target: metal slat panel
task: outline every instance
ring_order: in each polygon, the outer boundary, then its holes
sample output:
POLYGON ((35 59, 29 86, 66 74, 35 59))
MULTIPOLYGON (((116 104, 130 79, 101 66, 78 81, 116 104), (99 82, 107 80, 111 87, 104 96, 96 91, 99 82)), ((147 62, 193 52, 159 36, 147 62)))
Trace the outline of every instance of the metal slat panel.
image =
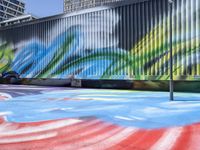
MULTIPOLYGON (((192 32, 191 35, 192 37, 196 37, 196 31, 195 33, 196 28, 196 24, 193 20, 197 19, 196 18, 196 14, 192 12, 195 10, 196 10, 196 5, 195 7, 196 3, 196 0, 193 0, 191 3, 191 28, 192 32)), ((197 67, 196 63, 197 65, 196 56, 196 48, 195 50, 194 47, 195 44, 196 46, 196 40, 194 40, 193 42, 192 40, 191 47, 193 50, 194 49, 194 52, 192 52, 191 64, 192 63, 193 65, 192 70, 192 74, 194 77, 197 73, 197 67)))
MULTIPOLYGON (((105 34, 104 29, 105 21, 104 17, 103 18, 101 21, 100 32, 101 30, 100 34, 100 38, 103 39, 102 45, 104 49, 106 46, 105 40, 106 41, 104 38, 105 34)), ((103 62, 97 66, 100 66, 97 76, 97 77, 101 76, 101 72, 103 72, 103 67, 101 66, 104 66, 104 62, 103 62)), ((100 16, 103 16, 104 16, 104 11, 103 10, 100 12, 100 16)), ((97 55, 101 54, 99 52, 98 51, 97 55)), ((101 47, 100 43, 99 42, 99 47, 101 47)))
MULTIPOLYGON (((200 48, 198 51, 198 61, 199 59, 198 63, 198 67, 199 71, 198 70, 198 75, 200 75, 200 64, 199 66, 200 62, 200 48)), ((200 17, 199 17, 200 15, 200 11, 196 11, 198 15, 197 14, 198 26, 199 27, 200 21, 200 17)), ((198 8, 200 9, 200 2, 197 0, 198 4, 198 8)), ((200 39, 197 39, 199 43, 198 44, 198 48, 200 44, 200 39)), ((198 32, 197 33, 199 33, 200 29, 198 28, 198 32)), ((200 35, 198 34, 198 38, 199 38, 200 35)))
MULTIPOLYGON (((127 30, 127 26, 126 26, 128 22, 127 19, 127 14, 126 16, 127 8, 129 6, 125 6, 121 8, 123 8, 123 17, 124 15, 123 22, 123 32, 122 30, 123 34, 123 40, 125 49, 129 48, 128 47, 127 43, 128 37, 127 39, 128 34, 127 30)), ((122 60, 123 66, 123 71, 124 69, 122 77, 123 79, 125 77, 127 72, 128 72, 126 63, 126 59, 127 59, 125 54, 123 51, 123 62, 122 60)))
MULTIPOLYGON (((129 15, 130 23, 129 27, 130 31, 129 30, 130 34, 130 41, 129 46, 131 50, 132 43, 135 43, 134 34, 134 17, 133 12, 134 14, 133 9, 134 9, 132 4, 131 6, 130 4, 130 10, 129 15)), ((130 71, 129 76, 130 78, 134 78, 134 65, 132 63, 133 59, 134 61, 134 56, 133 51, 130 51, 130 57, 129 55, 130 60, 129 61, 130 67, 130 71)))
MULTIPOLYGON (((200 35, 199 36, 200 31, 199 27, 200 23, 200 13, 199 8, 200 10, 200 4, 199 0, 196 0, 196 12, 195 10, 196 16, 196 28, 197 26, 196 31, 196 43, 195 47, 199 47, 200 43, 200 39, 199 41, 200 35)), ((196 52, 197 52, 196 56, 197 60, 197 75, 200 75, 200 64, 199 66, 200 62, 200 48, 196 48, 196 52)))
MULTIPOLYGON (((156 80, 164 80, 169 79, 169 15, 168 0, 150 0, 137 3, 132 3, 125 5, 104 9, 92 12, 88 12, 83 14, 79 13, 72 15, 64 15, 61 17, 53 18, 33 24, 28 24, 2 30, 0 36, 15 46, 17 50, 24 57, 28 56, 27 52, 32 53, 36 56, 33 60, 32 64, 35 68, 31 67, 31 63, 24 64, 21 70, 25 77, 37 77, 41 78, 54 77, 64 78, 68 75, 75 75, 82 79, 88 79, 92 78, 101 79, 123 79, 127 77, 139 80, 153 79, 156 80), (46 59, 40 60, 38 55, 40 51, 46 57, 45 51, 50 50, 46 59), (30 50, 30 44, 33 44, 34 50, 30 50), (21 51, 29 46, 26 52, 21 51), (22 47, 18 48, 19 44, 22 47)), ((200 4, 199 0, 175 0, 173 11, 173 47, 174 75, 177 80, 190 80, 200 76, 199 24, 200 26, 199 15, 200 4)))
MULTIPOLYGON (((119 40, 118 43, 119 41, 118 46, 119 45, 122 43, 120 42, 122 39, 121 38, 121 34, 120 33, 121 27, 120 23, 119 23, 117 29, 117 35, 119 40)), ((120 62, 116 57, 116 64, 117 62, 116 67, 113 68, 113 73, 115 69, 116 68, 120 68, 120 62)), ((120 7, 119 7, 115 9, 117 14, 120 16, 120 7)), ((119 71, 115 73, 117 74, 115 75, 120 76, 121 72, 119 71)), ((120 54, 120 49, 117 49, 117 54, 121 55, 120 54)), ((121 21, 121 17, 119 17, 119 22, 121 21)))
POLYGON ((157 2, 157 15, 158 13, 157 18, 157 26, 159 27, 157 33, 158 35, 157 36, 159 40, 157 42, 157 46, 158 52, 156 56, 157 60, 156 58, 157 67, 156 70, 156 74, 158 77, 158 79, 160 75, 161 76, 163 74, 162 69, 162 63, 163 65, 162 61, 163 47, 162 49, 163 37, 162 33, 163 27, 163 20, 162 22, 163 12, 162 7, 163 1, 159 1, 159 0, 157 2))
MULTIPOLYGON (((138 6, 137 3, 134 8, 135 12, 134 10, 134 14, 135 22, 134 20, 135 24, 135 37, 136 43, 139 42, 138 37, 138 32, 139 34, 138 29, 138 8, 137 10, 138 6)), ((138 56, 139 47, 138 44, 135 48, 134 52, 135 62, 135 75, 138 79, 139 74, 139 70, 138 65, 139 67, 138 61, 139 54, 138 56)))

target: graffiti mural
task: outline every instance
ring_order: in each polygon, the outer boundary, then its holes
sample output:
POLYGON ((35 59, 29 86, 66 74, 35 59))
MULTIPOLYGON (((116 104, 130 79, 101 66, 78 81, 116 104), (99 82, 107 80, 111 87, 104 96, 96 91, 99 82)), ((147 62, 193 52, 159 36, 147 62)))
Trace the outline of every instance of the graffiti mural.
MULTIPOLYGON (((168 0, 152 0, 139 3, 135 3, 123 6, 112 8, 102 8, 102 10, 77 14, 62 15, 58 17, 53 17, 49 20, 44 18, 35 23, 30 23, 12 28, 7 28, 0 30, 1 46, 1 71, 14 70, 20 74, 22 78, 45 78, 66 79, 72 76, 76 79, 117 80, 169 80, 169 17, 168 0), (5 56, 9 53, 9 57, 5 56)), ((199 13, 200 9, 198 0, 175 0, 173 11, 173 42, 174 78, 179 81, 200 81, 200 57, 199 49, 200 45, 199 26, 199 13)))
POLYGON ((0 46, 0 70, 1 74, 2 72, 11 70, 11 65, 14 57, 14 53, 12 47, 12 46, 7 43, 2 43, 0 46))
POLYGON ((61 88, 29 86, 17 86, 19 91, 16 91, 16 86, 10 85, 0 85, 1 92, 0 101, 0 150, 12 149, 19 150, 27 149, 32 150, 41 149, 45 150, 76 149, 92 149, 96 150, 117 149, 125 149, 129 150, 136 149, 150 149, 155 150, 166 149, 175 150, 184 149, 199 150, 199 138, 200 120, 199 116, 200 108, 199 102, 200 98, 200 94, 176 93, 176 101, 172 102, 168 102, 168 93, 164 92, 146 92, 127 90, 106 90, 61 88), (2 89, 9 90, 3 92, 2 89))

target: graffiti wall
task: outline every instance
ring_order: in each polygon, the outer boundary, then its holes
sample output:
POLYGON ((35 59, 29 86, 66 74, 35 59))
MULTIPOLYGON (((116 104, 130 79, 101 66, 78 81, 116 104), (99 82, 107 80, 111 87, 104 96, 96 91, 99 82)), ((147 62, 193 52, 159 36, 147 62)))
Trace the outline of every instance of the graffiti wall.
MULTIPOLYGON (((167 0, 150 0, 138 3, 133 3, 128 5, 102 8, 102 10, 71 14, 65 14, 61 16, 43 19, 34 22, 26 23, 23 25, 15 25, 15 27, 8 27, 0 30, 0 71, 14 70, 20 74, 22 78, 55 78, 64 79, 72 76, 77 79, 98 79, 155 80, 169 80, 169 37, 169 5, 167 0)), ((174 76, 176 80, 200 80, 200 37, 199 33, 200 27, 200 4, 199 0, 175 0, 173 7, 173 58, 174 76)))

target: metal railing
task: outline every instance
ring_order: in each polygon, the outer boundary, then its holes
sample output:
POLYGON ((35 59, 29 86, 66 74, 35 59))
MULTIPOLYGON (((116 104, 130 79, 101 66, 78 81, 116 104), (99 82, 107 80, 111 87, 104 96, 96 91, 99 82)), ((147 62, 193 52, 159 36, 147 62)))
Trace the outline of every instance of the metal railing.
POLYGON ((69 12, 78 11, 84 9, 95 7, 105 5, 105 4, 117 2, 123 1, 125 0, 76 0, 78 1, 65 0, 64 3, 64 12, 67 12, 65 13, 69 12))

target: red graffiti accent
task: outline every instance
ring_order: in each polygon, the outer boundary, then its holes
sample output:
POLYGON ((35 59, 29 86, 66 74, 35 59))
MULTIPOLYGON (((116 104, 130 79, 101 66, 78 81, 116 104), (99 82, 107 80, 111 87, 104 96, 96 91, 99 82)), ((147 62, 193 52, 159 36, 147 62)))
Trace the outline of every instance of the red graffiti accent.
POLYGON ((61 100, 72 100, 72 98, 64 98, 61 100))
POLYGON ((1 95, 0 96, 0 100, 5 100, 9 98, 9 97, 1 95))
POLYGON ((5 119, 4 118, 0 118, 0 125, 5 123, 5 119))

